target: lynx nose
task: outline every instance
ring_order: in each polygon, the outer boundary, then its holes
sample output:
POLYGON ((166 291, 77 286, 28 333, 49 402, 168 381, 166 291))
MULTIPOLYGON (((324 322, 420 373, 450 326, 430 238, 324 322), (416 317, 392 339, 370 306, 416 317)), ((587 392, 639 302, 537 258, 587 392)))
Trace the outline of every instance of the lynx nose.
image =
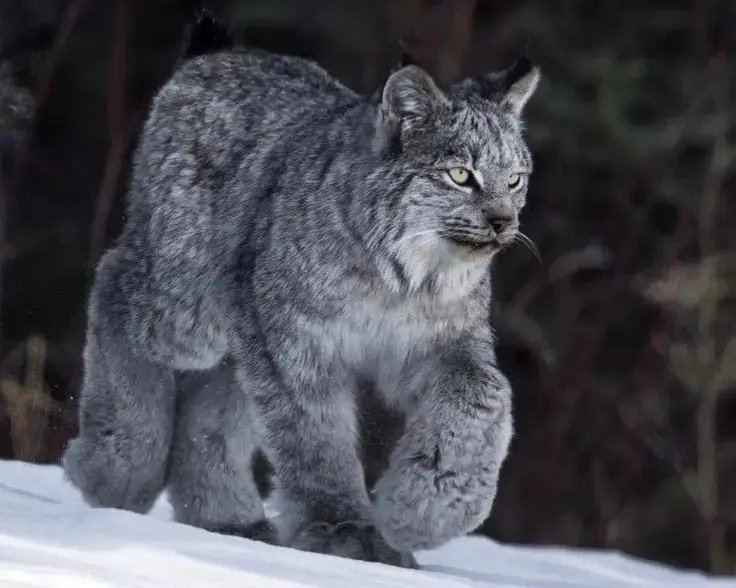
POLYGON ((504 232, 514 221, 513 214, 510 208, 506 207, 494 207, 487 210, 485 215, 487 221, 496 234, 498 235, 504 232))

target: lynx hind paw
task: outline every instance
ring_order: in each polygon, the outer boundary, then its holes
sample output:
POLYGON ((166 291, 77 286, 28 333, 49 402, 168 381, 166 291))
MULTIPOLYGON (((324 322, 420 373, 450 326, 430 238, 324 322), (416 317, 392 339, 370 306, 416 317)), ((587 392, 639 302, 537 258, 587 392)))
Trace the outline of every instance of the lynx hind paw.
POLYGON ((408 552, 400 552, 390 547, 372 524, 348 521, 335 525, 324 523, 316 523, 309 526, 297 534, 291 543, 291 547, 305 551, 314 552, 346 558, 378 563, 412 569, 419 569, 418 563, 412 554, 408 552))
POLYGON ((149 511, 163 489, 165 472, 164 467, 156 468, 153 464, 145 468, 134 467, 133 463, 116 452, 117 444, 113 442, 107 443, 80 438, 71 441, 62 458, 62 463, 66 479, 82 493, 84 499, 91 507, 116 508, 144 514, 149 511))

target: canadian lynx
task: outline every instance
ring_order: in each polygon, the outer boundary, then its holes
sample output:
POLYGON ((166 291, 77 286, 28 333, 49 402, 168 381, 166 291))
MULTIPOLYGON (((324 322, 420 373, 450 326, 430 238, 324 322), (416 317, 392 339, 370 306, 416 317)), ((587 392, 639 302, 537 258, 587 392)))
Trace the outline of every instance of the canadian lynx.
POLYGON ((358 96, 311 61, 261 52, 235 49, 201 55, 183 63, 155 98, 135 155, 125 229, 98 265, 89 302, 79 437, 71 442, 64 459, 67 475, 91 504, 146 512, 166 486, 178 520, 214 530, 236 529, 260 538, 271 530, 248 466, 255 450, 261 448, 275 468, 278 542, 296 548, 407 566, 415 565, 411 551, 435 547, 475 529, 489 514, 512 433, 511 388, 495 363, 493 336, 488 323, 491 257, 515 240, 533 163, 522 133, 521 113, 538 82, 539 72, 525 59, 503 72, 466 79, 443 90, 416 64, 398 68, 374 96, 358 96), (369 382, 388 406, 406 416, 404 430, 372 495, 367 491, 358 449, 356 399, 361 382, 369 382))

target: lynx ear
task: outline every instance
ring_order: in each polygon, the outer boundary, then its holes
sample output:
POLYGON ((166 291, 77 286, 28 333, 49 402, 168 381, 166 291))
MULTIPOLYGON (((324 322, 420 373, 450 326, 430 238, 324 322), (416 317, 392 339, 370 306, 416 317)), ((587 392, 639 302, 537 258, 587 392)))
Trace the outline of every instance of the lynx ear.
POLYGON ((532 96, 536 90, 541 76, 539 68, 534 66, 530 60, 526 57, 522 57, 515 62, 511 67, 504 72, 502 88, 503 96, 501 102, 502 106, 510 109, 515 116, 519 117, 528 101, 532 96))
POLYGON ((469 80, 471 88, 475 88, 482 97, 497 103, 517 117, 520 117, 525 106, 536 90, 541 76, 539 68, 533 65, 527 57, 521 57, 510 67, 505 70, 469 80))
POLYGON ((390 75, 384 87, 381 102, 381 108, 383 119, 399 124, 402 131, 409 130, 422 123, 426 123, 443 110, 449 107, 449 102, 447 98, 425 71, 416 65, 405 65, 390 75))

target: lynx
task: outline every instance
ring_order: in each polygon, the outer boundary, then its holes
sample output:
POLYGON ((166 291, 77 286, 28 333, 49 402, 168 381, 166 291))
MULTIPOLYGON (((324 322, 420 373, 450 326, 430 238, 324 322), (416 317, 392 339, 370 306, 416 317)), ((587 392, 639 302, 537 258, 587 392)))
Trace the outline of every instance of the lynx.
POLYGON ((234 48, 200 55, 183 63, 156 96, 136 151, 123 233, 98 264, 89 301, 79 432, 64 456, 65 473, 92 505, 146 512, 167 487, 177 520, 209 529, 271 539, 294 548, 410 567, 416 565, 411 552, 435 547, 475 529, 489 514, 512 435, 511 388, 496 364, 489 314, 492 257, 515 241, 533 162, 523 135, 522 113, 539 80, 539 70, 524 58, 506 71, 470 78, 441 89, 425 71, 412 63, 394 70, 376 95, 358 96, 310 60, 234 48), (370 492, 366 486, 358 444, 360 394, 366 384, 406 422, 385 471, 370 492), (259 448, 274 466, 277 519, 268 522, 248 465, 259 448))

